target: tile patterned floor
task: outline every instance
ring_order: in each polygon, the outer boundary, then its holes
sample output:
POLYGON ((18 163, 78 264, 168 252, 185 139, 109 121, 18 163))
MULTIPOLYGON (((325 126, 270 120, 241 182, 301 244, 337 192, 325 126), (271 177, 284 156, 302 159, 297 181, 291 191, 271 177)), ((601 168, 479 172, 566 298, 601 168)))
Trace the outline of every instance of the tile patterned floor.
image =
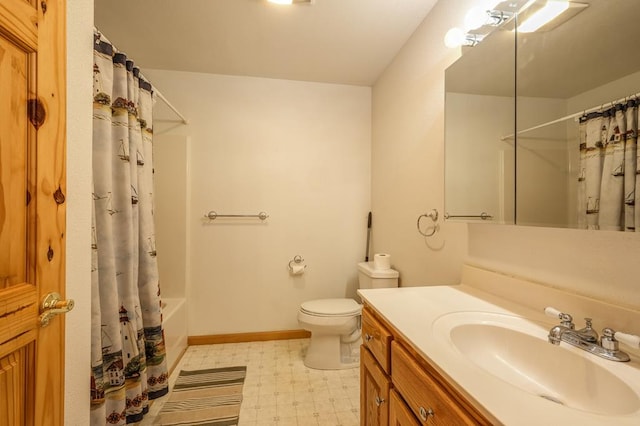
MULTIPOLYGON (((195 346, 189 347, 170 379, 170 386, 174 383, 180 370, 191 370, 241 365, 247 365, 247 375, 244 384, 239 426, 359 426, 359 369, 337 370, 313 370, 304 366, 302 359, 308 344, 308 339, 287 340, 195 346)), ((150 413, 140 425, 150 425, 164 403, 165 397, 156 401, 152 406, 150 413)))

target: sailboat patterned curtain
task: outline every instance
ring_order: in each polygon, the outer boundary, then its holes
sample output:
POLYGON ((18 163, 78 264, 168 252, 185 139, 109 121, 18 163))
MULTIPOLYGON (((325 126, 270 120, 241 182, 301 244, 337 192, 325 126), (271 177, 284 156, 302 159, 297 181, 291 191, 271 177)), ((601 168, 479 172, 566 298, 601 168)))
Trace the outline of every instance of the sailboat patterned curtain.
POLYGON ((583 228, 590 229, 640 231, 640 208, 635 209, 637 196, 640 192, 640 162, 637 148, 638 126, 638 103, 635 99, 603 111, 591 112, 580 119, 580 166, 578 204, 578 225, 583 228))
POLYGON ((168 378, 161 315, 159 283, 154 239, 152 161, 152 86, 140 77, 139 71, 124 54, 116 52, 110 43, 96 34, 94 48, 93 161, 92 319, 91 425, 119 425, 141 421, 149 408, 149 400, 165 395, 168 391, 168 378))

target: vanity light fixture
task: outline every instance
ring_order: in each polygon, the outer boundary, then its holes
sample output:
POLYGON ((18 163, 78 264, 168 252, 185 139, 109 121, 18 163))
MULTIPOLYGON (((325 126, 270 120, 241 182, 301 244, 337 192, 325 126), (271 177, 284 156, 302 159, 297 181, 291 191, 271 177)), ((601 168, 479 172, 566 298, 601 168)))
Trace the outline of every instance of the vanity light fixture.
POLYGON ((502 11, 500 10, 486 9, 480 6, 478 6, 470 9, 465 16, 464 21, 464 26, 467 31, 475 30, 486 25, 496 27, 500 25, 508 19, 512 17, 513 13, 502 11))
POLYGON ((498 27, 515 30, 515 20, 511 19, 517 12, 520 23, 517 27, 517 32, 528 33, 536 31, 549 31, 569 20, 589 6, 589 4, 566 0, 478 0, 478 4, 470 9, 465 16, 463 29, 457 28, 450 29, 445 36, 445 45, 452 48, 463 46, 474 46, 498 27))
POLYGON ((451 28, 445 36, 445 45, 452 48, 463 46, 474 46, 495 29, 511 19, 516 11, 523 2, 533 0, 476 0, 476 6, 472 7, 465 15, 463 29, 457 28, 451 28))
POLYGON ((523 23, 518 26, 518 32, 528 33, 533 32, 550 22, 559 16, 569 8, 570 2, 566 0, 547 0, 546 4, 540 9, 527 18, 523 23))
POLYGON ((444 40, 445 45, 450 48, 454 48, 462 46, 475 46, 485 37, 479 34, 464 33, 466 32, 460 28, 456 27, 450 29, 446 34, 444 40))
POLYGON ((302 4, 313 4, 315 0, 266 0, 271 3, 283 5, 302 4))

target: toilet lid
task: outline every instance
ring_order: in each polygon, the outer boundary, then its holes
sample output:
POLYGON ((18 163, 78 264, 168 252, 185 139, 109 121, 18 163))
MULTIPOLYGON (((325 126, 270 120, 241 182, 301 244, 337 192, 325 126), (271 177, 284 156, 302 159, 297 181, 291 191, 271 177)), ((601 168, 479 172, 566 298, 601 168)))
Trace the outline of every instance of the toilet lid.
POLYGON ((323 299, 307 301, 301 304, 301 310, 307 314, 319 316, 334 316, 360 314, 361 312, 362 306, 352 299, 344 298, 339 299, 323 299))

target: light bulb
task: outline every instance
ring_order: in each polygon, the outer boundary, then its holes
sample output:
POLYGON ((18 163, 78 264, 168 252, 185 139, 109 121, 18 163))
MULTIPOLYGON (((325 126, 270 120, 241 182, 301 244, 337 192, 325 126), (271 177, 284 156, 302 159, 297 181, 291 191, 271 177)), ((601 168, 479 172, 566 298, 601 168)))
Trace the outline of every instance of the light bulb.
POLYGON ((464 27, 467 31, 472 30, 479 28, 487 22, 488 15, 487 14, 487 9, 481 6, 473 6, 466 14, 464 20, 464 27))
POLYGON ((461 28, 455 27, 449 30, 446 34, 444 38, 444 42, 446 47, 450 48, 454 48, 464 45, 466 38, 465 33, 461 28))
POLYGON ((266 0, 269 2, 277 4, 292 4, 293 2, 293 0, 266 0))

